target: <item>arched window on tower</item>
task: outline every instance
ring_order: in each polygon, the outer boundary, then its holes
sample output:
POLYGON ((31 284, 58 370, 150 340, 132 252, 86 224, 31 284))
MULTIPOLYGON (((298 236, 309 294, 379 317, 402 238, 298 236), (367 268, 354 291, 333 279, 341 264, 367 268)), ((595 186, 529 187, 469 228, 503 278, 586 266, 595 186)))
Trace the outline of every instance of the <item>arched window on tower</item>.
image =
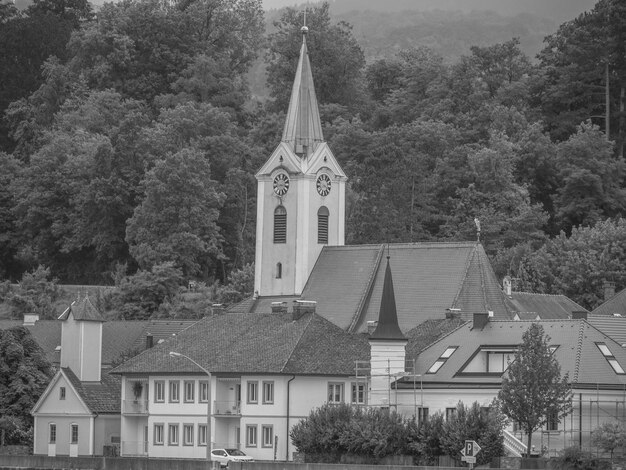
POLYGON ((276 278, 278 279, 282 278, 282 263, 280 262, 279 261, 276 265, 276 278))
POLYGON ((319 208, 317 215, 318 219, 318 244, 328 244, 328 229, 329 213, 328 209, 324 206, 319 208))
POLYGON ((287 212, 284 206, 281 205, 276 208, 274 212, 274 243, 286 243, 286 230, 287 212))

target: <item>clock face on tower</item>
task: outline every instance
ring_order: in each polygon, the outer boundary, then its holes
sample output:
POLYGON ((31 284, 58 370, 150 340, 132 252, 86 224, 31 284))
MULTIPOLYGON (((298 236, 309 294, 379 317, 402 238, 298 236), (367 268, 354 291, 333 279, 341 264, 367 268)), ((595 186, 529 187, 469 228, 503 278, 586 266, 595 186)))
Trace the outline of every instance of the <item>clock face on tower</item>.
POLYGON ((324 174, 322 174, 317 178, 317 182, 316 185, 318 193, 322 196, 324 196, 328 195, 331 189, 331 181, 328 175, 324 174))
POLYGON ((281 196, 285 195, 289 188, 289 178, 285 173, 280 173, 274 178, 273 185, 273 189, 276 195, 281 196))

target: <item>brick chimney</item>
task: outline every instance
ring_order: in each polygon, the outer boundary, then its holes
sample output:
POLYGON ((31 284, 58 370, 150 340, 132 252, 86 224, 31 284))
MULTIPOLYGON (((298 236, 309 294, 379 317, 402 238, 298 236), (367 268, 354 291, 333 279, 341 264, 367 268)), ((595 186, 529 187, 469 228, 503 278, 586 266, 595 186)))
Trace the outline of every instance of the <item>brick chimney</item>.
POLYGON ((152 348, 154 343, 153 340, 153 336, 151 333, 147 333, 146 336, 146 349, 148 349, 152 348))
POLYGON ((447 308, 446 311, 445 315, 446 319, 452 319, 461 318, 461 309, 457 308, 447 308))
POLYGON ((223 304, 221 304, 215 303, 217 304, 212 304, 212 311, 213 315, 221 315, 225 313, 225 309, 223 304))
POLYGON ((288 311, 287 302, 283 301, 278 301, 276 302, 272 302, 271 305, 271 312, 275 314, 286 314, 288 311))
POLYGON ((572 314, 571 318, 575 320, 581 320, 579 319, 587 320, 588 312, 586 311, 573 311, 572 314))
POLYGON ((367 329, 368 335, 370 335, 371 336, 376 329, 378 322, 374 320, 370 320, 372 321, 367 321, 367 329))
POLYGON ((478 312, 473 314, 473 324, 472 329, 477 328, 484 328, 489 322, 489 318, 490 316, 488 312, 478 312))
POLYGON ((315 313, 316 309, 316 301, 300 300, 294 300, 293 307, 293 319, 296 320, 300 319, 303 315, 311 313, 315 313))
POLYGON ((610 299, 615 296, 615 283, 611 281, 604 281, 603 283, 604 295, 604 301, 606 301, 610 299))

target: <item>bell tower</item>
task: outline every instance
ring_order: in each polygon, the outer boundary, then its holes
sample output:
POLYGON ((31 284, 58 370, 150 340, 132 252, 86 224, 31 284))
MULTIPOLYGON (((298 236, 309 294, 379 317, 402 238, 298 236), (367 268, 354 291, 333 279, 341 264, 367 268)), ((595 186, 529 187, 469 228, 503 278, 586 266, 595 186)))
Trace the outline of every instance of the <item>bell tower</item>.
POLYGON ((345 237, 345 186, 347 178, 324 139, 308 54, 306 40, 309 28, 302 26, 302 45, 281 142, 257 174, 257 219, 255 265, 255 293, 259 296, 300 295, 321 250, 324 245, 343 245, 345 237))

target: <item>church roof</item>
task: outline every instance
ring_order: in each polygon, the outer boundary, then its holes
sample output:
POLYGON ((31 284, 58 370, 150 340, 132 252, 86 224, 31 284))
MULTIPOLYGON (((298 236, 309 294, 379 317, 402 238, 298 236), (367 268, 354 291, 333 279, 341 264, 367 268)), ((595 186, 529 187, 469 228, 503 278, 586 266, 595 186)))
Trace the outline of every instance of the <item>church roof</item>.
POLYGON ((318 144, 324 141, 320 118, 306 42, 306 26, 303 30, 303 38, 300 55, 292 90, 285 126, 283 132, 282 141, 288 144, 294 153, 301 155, 306 148, 305 158, 314 152, 318 144))

